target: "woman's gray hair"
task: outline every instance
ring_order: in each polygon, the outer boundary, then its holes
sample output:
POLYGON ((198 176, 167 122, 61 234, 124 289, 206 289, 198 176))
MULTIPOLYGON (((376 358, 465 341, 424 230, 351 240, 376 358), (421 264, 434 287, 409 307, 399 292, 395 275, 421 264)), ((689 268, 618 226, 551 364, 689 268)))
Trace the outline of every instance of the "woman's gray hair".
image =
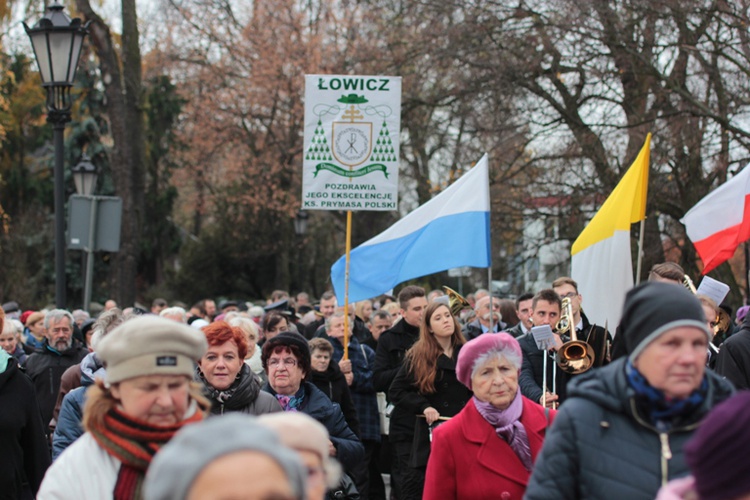
POLYGON ((257 342, 259 335, 259 328, 257 324, 251 319, 245 317, 239 316, 235 316, 227 321, 229 325, 233 327, 237 327, 241 329, 247 333, 253 333, 257 342))
POLYGON ((95 351, 99 343, 107 334, 126 321, 139 317, 139 315, 131 311, 126 313, 116 307, 115 307, 101 313, 92 327, 93 331, 90 343, 92 349, 95 351))
POLYGON ((162 310, 159 314, 160 317, 179 317, 181 323, 187 323, 187 315, 185 309, 181 307, 177 306, 172 306, 174 307, 169 307, 162 310))
POLYGON ((518 355, 515 351, 510 348, 505 348, 503 349, 491 349, 476 358, 472 367, 471 378, 472 378, 476 375, 478 371, 483 365, 491 360, 504 358, 519 371, 521 369, 522 361, 522 357, 518 355))

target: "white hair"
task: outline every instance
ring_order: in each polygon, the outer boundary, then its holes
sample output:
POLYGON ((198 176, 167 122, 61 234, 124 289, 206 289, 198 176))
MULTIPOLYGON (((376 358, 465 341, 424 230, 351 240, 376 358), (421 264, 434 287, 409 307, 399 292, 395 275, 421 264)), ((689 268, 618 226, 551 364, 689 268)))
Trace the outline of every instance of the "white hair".
POLYGON ((179 322, 187 323, 187 317, 185 309, 177 306, 172 306, 174 307, 169 307, 162 310, 159 314, 160 317, 167 317, 167 316, 171 317, 175 316, 181 318, 179 322))
POLYGON ((254 334, 256 341, 259 337, 259 329, 257 324, 251 319, 244 317, 240 316, 236 316, 231 318, 227 321, 230 326, 234 327, 238 327, 246 332, 250 332, 254 334))
POLYGON ((475 376, 481 367, 485 365, 489 361, 497 359, 504 358, 515 368, 520 371, 522 363, 522 357, 509 347, 504 348, 493 348, 485 352, 475 359, 472 367, 471 378, 475 376))

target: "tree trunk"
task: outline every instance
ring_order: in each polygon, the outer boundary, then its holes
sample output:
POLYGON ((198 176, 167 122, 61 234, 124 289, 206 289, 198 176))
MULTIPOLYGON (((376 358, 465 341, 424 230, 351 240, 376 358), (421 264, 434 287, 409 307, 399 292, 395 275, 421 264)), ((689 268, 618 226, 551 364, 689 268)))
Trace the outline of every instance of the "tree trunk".
POLYGON ((109 28, 91 7, 89 0, 76 0, 77 7, 86 19, 91 21, 90 39, 100 63, 107 99, 108 116, 114 145, 111 154, 111 166, 116 195, 122 198, 123 205, 120 248, 110 269, 110 295, 123 307, 132 305, 136 297, 137 260, 140 247, 140 223, 142 219, 143 193, 143 166, 145 161, 141 85, 141 61, 135 0, 122 0, 123 33, 122 38, 122 56, 118 55, 109 28))

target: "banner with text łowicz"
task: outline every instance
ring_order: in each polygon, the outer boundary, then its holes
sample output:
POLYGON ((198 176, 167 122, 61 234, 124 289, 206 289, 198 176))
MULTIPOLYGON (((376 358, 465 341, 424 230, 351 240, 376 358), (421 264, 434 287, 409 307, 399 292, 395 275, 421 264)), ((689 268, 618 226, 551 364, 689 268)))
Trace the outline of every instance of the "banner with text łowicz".
POLYGON ((302 210, 388 211, 398 209, 399 138, 400 130, 401 77, 331 75, 306 75, 302 200, 302 210))

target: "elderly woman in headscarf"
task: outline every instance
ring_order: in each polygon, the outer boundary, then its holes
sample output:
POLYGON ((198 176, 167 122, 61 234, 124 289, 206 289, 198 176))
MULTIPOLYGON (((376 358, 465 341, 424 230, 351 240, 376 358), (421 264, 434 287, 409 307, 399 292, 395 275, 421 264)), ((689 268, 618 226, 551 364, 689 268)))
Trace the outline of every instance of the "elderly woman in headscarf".
POLYGON ((599 499, 604 498, 653 499, 660 488, 670 480, 689 474, 684 447, 711 409, 733 393, 732 385, 706 369, 707 346, 712 336, 699 300, 685 288, 670 283, 648 282, 630 290, 626 296, 620 330, 627 355, 606 366, 578 376, 568 392, 569 397, 559 410, 556 422, 548 435, 527 490, 526 499, 599 499))
POLYGON ((468 498, 477 499, 522 499, 535 460, 541 449, 546 430, 555 413, 522 396, 517 383, 523 357, 518 342, 507 333, 481 335, 465 344, 458 357, 456 375, 460 382, 473 392, 473 396, 458 415, 435 429, 433 433, 432 449, 427 468, 423 499, 427 500, 468 498))
POLYGON ((211 414, 221 414, 234 411, 256 415, 273 412, 281 412, 282 408, 274 397, 261 390, 261 382, 244 361, 248 347, 246 336, 239 327, 233 327, 225 321, 215 321, 202 329, 208 342, 208 349, 199 362, 196 372, 197 379, 204 385, 204 390, 211 402, 211 414))
POLYGON ((143 479, 154 455, 179 430, 189 424, 202 420, 209 404, 201 393, 201 387, 192 381, 195 362, 200 359, 207 347, 205 335, 200 331, 170 320, 149 315, 130 320, 110 332, 97 346, 97 352, 106 368, 105 380, 99 379, 88 389, 84 412, 83 425, 86 433, 63 452, 46 473, 37 498, 74 499, 141 499, 143 479))

